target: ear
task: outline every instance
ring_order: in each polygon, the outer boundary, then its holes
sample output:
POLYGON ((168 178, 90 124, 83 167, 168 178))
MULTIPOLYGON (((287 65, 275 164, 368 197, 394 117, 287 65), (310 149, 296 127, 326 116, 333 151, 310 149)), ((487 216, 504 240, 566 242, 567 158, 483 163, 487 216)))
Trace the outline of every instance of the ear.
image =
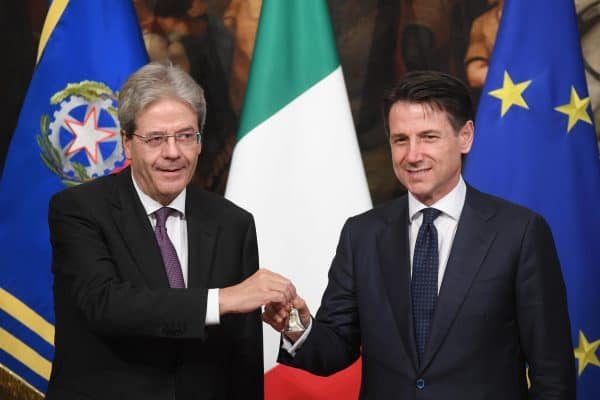
POLYGON ((471 148, 474 138, 474 125, 471 119, 464 124, 459 133, 459 141, 460 149, 462 154, 468 154, 471 148))
POLYGON ((121 136, 123 148, 125 155, 127 160, 131 160, 131 155, 132 151, 131 149, 133 137, 131 136, 127 136, 124 131, 121 131, 121 136))

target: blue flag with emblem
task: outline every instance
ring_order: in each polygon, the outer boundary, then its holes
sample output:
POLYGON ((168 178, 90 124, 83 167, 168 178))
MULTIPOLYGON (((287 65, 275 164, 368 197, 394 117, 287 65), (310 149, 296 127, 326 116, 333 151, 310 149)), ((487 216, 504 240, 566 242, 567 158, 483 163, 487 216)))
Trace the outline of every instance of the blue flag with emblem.
POLYGON ((576 15, 573 0, 506 0, 505 6, 485 86, 481 96, 476 122, 475 142, 466 162, 465 179, 476 187, 526 206, 543 215, 551 226, 566 282, 577 374, 577 398, 581 400, 600 400, 600 365, 598 349, 600 342, 600 162, 592 118, 590 100, 586 86, 576 15))
POLYGON ((52 294, 51 253, 47 223, 48 201, 53 194, 65 188, 106 174, 123 167, 125 159, 121 144, 116 109, 116 92, 131 73, 148 61, 139 27, 131 1, 117 0, 53 0, 43 29, 37 63, 8 152, 0 184, 0 229, 1 256, 0 279, 0 367, 4 376, 11 376, 21 385, 44 393, 49 378, 53 356, 54 326, 52 294))

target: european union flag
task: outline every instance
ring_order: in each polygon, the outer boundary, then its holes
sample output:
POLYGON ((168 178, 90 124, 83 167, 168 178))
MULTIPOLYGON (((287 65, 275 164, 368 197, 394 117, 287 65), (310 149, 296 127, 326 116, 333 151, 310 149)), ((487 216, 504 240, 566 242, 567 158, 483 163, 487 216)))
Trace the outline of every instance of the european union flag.
POLYGON ((42 34, 39 59, 9 149, 0 185, 0 367, 4 375, 12 373, 41 392, 45 391, 53 358, 54 322, 50 265, 51 253, 47 223, 47 208, 50 197, 59 190, 108 173, 123 166, 124 160, 116 111, 116 93, 128 75, 147 61, 144 45, 131 1, 117 0, 56 0, 51 4, 42 34))
POLYGON ((566 281, 578 379, 578 399, 600 400, 600 365, 598 348, 600 344, 600 162, 591 114, 590 100, 586 87, 579 37, 573 0, 507 0, 477 116, 474 147, 467 159, 465 175, 469 182, 484 191, 515 201, 542 214, 551 226, 566 281))

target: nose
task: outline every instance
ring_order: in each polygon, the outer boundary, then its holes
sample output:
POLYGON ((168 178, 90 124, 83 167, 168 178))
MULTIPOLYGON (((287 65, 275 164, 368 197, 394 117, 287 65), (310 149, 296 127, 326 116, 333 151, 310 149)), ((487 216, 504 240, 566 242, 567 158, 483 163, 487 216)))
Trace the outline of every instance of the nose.
POLYGON ((406 160, 410 163, 417 163, 421 161, 422 159, 422 155, 421 146, 415 141, 411 141, 408 145, 408 151, 406 155, 406 160))
POLYGON ((178 158, 181 154, 179 146, 176 142, 174 136, 173 138, 172 136, 167 138, 167 142, 163 144, 162 149, 161 147, 162 152, 161 152, 163 157, 166 158, 170 159, 174 159, 178 158))

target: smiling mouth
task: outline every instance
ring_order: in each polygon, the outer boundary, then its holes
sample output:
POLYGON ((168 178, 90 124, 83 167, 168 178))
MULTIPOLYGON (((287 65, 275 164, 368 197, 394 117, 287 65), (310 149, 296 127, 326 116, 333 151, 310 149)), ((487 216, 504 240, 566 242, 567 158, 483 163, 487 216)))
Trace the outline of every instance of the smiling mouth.
POLYGON ((183 168, 173 168, 171 169, 159 169, 157 170, 161 173, 166 173, 170 174, 177 173, 183 170, 183 168))
POLYGON ((411 175, 417 175, 422 174, 426 172, 430 171, 430 168, 420 168, 422 169, 412 170, 406 170, 407 173, 411 175))

